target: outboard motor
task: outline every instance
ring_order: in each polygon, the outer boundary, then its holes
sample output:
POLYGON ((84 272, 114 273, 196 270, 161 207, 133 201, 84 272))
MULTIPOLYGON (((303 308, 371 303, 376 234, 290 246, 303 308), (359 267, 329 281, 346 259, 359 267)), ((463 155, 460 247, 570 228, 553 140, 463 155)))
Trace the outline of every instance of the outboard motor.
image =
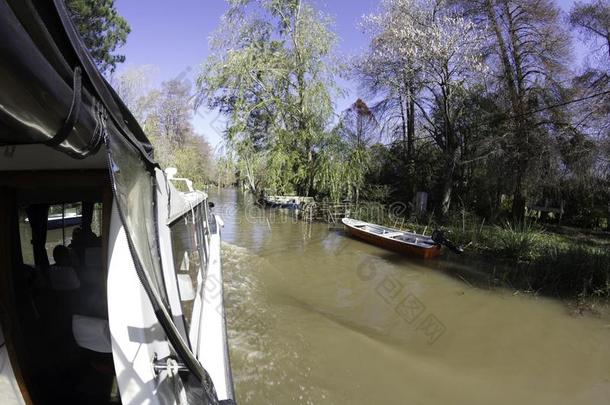
POLYGON ((445 246, 453 252, 457 254, 463 253, 464 249, 460 246, 455 245, 453 242, 446 237, 443 231, 436 229, 438 230, 434 230, 431 236, 432 240, 439 245, 445 246))

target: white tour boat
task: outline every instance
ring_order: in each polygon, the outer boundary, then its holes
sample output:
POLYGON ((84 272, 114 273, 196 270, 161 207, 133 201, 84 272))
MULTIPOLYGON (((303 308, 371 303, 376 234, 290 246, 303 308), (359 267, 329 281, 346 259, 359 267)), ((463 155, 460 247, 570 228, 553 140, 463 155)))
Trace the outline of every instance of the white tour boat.
POLYGON ((234 404, 234 397, 225 326, 220 249, 221 219, 212 213, 206 194, 189 188, 188 192, 177 191, 173 171, 163 172, 155 162, 151 145, 125 105, 97 70, 65 10, 64 1, 0 0, 0 241, 0 396, 2 404, 234 404), (48 214, 64 204, 79 205, 80 219, 67 234, 65 216, 58 231, 48 225, 57 221, 48 214))

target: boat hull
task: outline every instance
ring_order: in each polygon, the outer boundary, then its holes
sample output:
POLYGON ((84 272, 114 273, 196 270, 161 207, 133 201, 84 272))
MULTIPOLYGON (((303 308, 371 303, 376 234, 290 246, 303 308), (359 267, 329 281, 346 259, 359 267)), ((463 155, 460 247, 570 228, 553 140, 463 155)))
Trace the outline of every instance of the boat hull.
POLYGON ((400 240, 393 239, 374 234, 361 229, 344 222, 348 234, 353 237, 385 249, 410 256, 424 259, 428 259, 437 257, 441 254, 442 250, 441 246, 436 245, 429 247, 419 247, 400 240))

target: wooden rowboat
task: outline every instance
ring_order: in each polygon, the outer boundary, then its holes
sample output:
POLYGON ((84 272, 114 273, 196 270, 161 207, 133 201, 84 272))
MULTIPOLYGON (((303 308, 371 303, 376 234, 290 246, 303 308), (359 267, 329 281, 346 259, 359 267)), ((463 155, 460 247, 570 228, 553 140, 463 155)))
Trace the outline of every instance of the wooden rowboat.
POLYGON ((393 251, 424 259, 436 257, 441 254, 442 247, 430 237, 418 234, 382 226, 344 217, 342 221, 350 235, 367 242, 393 251))

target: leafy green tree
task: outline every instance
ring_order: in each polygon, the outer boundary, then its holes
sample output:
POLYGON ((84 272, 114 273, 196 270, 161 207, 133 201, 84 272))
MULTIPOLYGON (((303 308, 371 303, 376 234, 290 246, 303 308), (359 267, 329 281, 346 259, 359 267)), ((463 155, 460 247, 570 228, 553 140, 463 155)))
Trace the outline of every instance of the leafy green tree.
MULTIPOLYGON (((150 74, 154 70, 149 66, 136 66, 125 70, 113 76, 111 82, 119 95, 134 114, 155 148, 155 158, 162 167, 177 167, 180 176, 191 179, 194 183, 195 187, 200 188, 215 181, 217 177, 213 152, 211 147, 204 137, 195 133, 191 123, 194 114, 191 87, 187 80, 175 79, 162 83, 159 89, 151 86, 150 74)), ((223 173, 224 184, 230 184, 231 180, 228 174, 223 173)))
POLYGON ((74 23, 81 35, 95 62, 102 73, 112 73, 116 69, 116 65, 125 61, 125 56, 114 52, 124 44, 131 29, 125 18, 119 15, 115 7, 114 0, 64 0, 74 23))
POLYGON ((236 171, 235 160, 233 156, 226 154, 217 157, 215 164, 215 181, 218 187, 225 187, 232 186, 236 185, 237 180, 236 175, 236 171))
POLYGON ((359 200, 360 192, 364 185, 365 181, 365 175, 371 165, 371 155, 369 149, 373 142, 380 139, 381 128, 374 114, 365 102, 359 98, 346 110, 341 114, 339 130, 342 139, 345 143, 346 165, 350 169, 347 173, 347 186, 348 198, 355 198, 356 203, 359 200))
POLYGON ((332 95, 337 93, 334 78, 339 70, 332 54, 337 39, 330 28, 331 21, 307 2, 299 0, 234 0, 211 44, 216 51, 205 63, 198 80, 198 103, 226 114, 229 118, 225 136, 228 145, 237 154, 239 173, 250 189, 256 193, 268 188, 275 192, 294 192, 304 195, 310 195, 332 187, 328 182, 336 178, 326 176, 329 172, 325 166, 334 162, 327 154, 335 140, 328 130, 333 118, 332 95))
POLYGON ((213 156, 211 146, 201 135, 188 135, 180 147, 175 147, 173 151, 173 164, 178 170, 179 174, 192 180, 196 189, 201 189, 215 180, 215 174, 213 156))

